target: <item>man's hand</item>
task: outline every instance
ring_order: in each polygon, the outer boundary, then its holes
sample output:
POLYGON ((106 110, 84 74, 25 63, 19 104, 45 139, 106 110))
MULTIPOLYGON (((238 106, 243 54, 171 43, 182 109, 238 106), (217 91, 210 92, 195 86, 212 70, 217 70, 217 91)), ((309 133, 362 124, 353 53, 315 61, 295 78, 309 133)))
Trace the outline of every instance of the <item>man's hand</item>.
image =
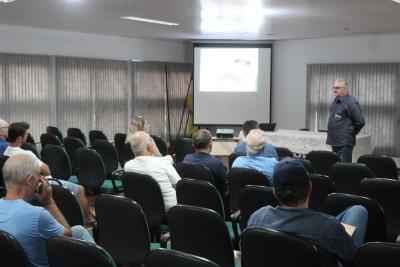
POLYGON ((46 207, 55 201, 53 200, 52 195, 52 188, 47 179, 41 176, 40 177, 41 184, 42 188, 42 192, 40 194, 41 202, 44 207, 46 207))

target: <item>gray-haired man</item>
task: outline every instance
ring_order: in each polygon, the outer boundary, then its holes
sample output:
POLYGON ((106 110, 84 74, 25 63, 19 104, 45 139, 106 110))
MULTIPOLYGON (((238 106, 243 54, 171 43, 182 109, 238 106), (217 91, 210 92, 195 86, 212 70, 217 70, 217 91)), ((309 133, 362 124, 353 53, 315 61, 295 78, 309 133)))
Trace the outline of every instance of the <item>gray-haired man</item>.
POLYGON ((28 261, 34 266, 39 266, 44 267, 49 266, 47 255, 47 240, 55 236, 69 236, 91 242, 94 242, 89 233, 81 226, 69 227, 68 223, 58 208, 52 197, 52 187, 44 177, 40 176, 40 172, 39 167, 33 158, 22 154, 8 158, 3 168, 3 175, 7 190, 6 196, 0 200, 0 229, 9 233, 17 239, 23 248, 27 256, 28 261), (27 202, 32 199, 36 193, 43 207, 33 206, 27 202), (41 185, 41 192, 37 191, 41 185))

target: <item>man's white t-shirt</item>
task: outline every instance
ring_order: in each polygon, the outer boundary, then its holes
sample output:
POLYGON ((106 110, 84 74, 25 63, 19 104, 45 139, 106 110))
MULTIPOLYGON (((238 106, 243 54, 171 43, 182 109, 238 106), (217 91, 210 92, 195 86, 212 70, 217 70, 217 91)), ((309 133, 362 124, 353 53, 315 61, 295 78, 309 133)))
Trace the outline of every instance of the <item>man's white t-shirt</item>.
POLYGON ((40 167, 43 163, 32 151, 21 149, 23 148, 18 147, 14 147, 8 146, 4 153, 4 155, 11 157, 14 156, 24 154, 22 155, 26 155, 33 159, 37 164, 40 167))
POLYGON ((159 183, 164 200, 165 210, 167 211, 173 206, 177 205, 176 192, 174 186, 181 179, 179 175, 176 171, 172 164, 173 162, 172 157, 168 155, 164 157, 144 156, 140 156, 133 159, 125 163, 124 168, 125 172, 134 172, 151 176, 159 183))

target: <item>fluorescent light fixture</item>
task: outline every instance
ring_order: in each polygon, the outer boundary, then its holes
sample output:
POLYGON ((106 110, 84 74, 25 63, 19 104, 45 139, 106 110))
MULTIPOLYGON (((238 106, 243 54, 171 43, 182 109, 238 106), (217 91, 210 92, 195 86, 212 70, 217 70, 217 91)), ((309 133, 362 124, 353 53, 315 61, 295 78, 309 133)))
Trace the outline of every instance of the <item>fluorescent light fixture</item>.
POLYGON ((119 18, 124 19, 137 21, 151 23, 164 25, 173 26, 178 26, 179 24, 177 23, 164 21, 156 20, 145 18, 136 17, 132 16, 124 16, 119 18))
POLYGON ((392 0, 393 2, 400 3, 400 0, 392 0))
POLYGON ((9 3, 14 2, 17 0, 0 0, 0 3, 9 3))

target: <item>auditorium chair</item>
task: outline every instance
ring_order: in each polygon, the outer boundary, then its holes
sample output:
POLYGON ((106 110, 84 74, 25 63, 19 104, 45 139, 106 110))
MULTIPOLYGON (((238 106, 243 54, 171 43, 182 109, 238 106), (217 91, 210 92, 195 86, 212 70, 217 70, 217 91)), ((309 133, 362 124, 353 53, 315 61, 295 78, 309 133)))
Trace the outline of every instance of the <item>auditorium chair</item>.
POLYGON ((57 127, 51 126, 47 126, 46 129, 46 133, 54 135, 58 137, 61 142, 63 142, 64 138, 62 133, 61 132, 57 127))
POLYGON ((138 203, 141 207, 145 215, 148 226, 151 232, 151 237, 153 241, 158 240, 161 233, 164 233, 168 231, 166 224, 167 220, 166 218, 164 200, 159 183, 155 179, 148 175, 131 172, 123 172, 122 182, 125 196, 126 197, 138 203))
POLYGON ((383 209, 380 204, 376 201, 367 197, 357 196, 348 194, 338 193, 333 193, 328 195, 325 202, 325 212, 333 216, 337 216, 347 208, 354 205, 361 205, 367 209, 368 213, 368 220, 364 242, 368 242, 380 241, 384 242, 388 240, 386 221, 383 209))
POLYGON ((337 162, 332 165, 331 178, 335 183, 337 187, 337 191, 343 193, 351 194, 355 195, 359 193, 360 182, 365 178, 374 176, 370 169, 364 164, 358 163, 347 163, 337 162))
POLYGON ((358 158, 357 162, 359 163, 363 163, 365 164, 370 168, 374 175, 374 177, 387 178, 391 179, 398 180, 398 172, 397 167, 395 161, 391 158, 386 156, 380 155, 363 155, 358 158))
POLYGON ((24 250, 14 236, 4 231, 0 230, 0 265, 6 267, 28 267, 26 256, 24 250))
POLYGON ((204 258, 189 254, 180 251, 174 250, 161 249, 151 250, 147 257, 145 267, 219 267, 217 264, 204 258))
POLYGON ((59 236, 61 237, 54 237, 49 240, 47 249, 48 253, 49 265, 53 267, 112 267, 116 267, 115 263, 113 259, 108 252, 99 246, 94 244, 77 239, 69 237, 59 236))
POLYGON ((146 257, 150 250, 150 238, 145 216, 141 207, 135 202, 125 197, 112 195, 105 195, 97 196, 95 205, 97 222, 97 234, 98 244, 111 254, 118 266, 139 266, 144 263, 146 257))
POLYGON ((210 182, 211 184, 215 185, 213 176, 210 170, 206 167, 204 165, 186 162, 181 162, 176 164, 176 169, 178 173, 181 178, 188 178, 210 182))
POLYGON ((375 200, 382 206, 386 220, 388 231, 388 236, 390 241, 395 240, 400 233, 400 202, 398 201, 400 197, 400 182, 392 179, 384 178, 368 178, 361 181, 360 186, 360 194, 375 200))
POLYGON ((173 206, 169 211, 168 218, 170 232, 171 246, 172 249, 180 251, 202 257, 214 262, 220 266, 229 267, 234 267, 234 257, 232 243, 228 229, 222 216, 216 212, 212 210, 200 207, 181 205, 173 206))
POLYGON ((94 143, 96 139, 104 140, 108 141, 108 139, 106 135, 100 130, 93 130, 89 131, 89 141, 91 146, 93 146, 94 143))
POLYGON ((241 244, 241 253, 242 267, 289 267, 298 266, 317 267, 321 266, 320 263, 319 255, 316 248, 309 242, 298 237, 285 233, 269 229, 257 228, 251 228, 245 230, 242 235, 241 244))
POLYGON ((316 173, 329 176, 331 175, 331 169, 333 164, 340 161, 340 159, 339 155, 333 152, 329 151, 323 151, 315 150, 317 151, 313 151, 309 152, 306 156, 306 159, 309 160, 315 169, 316 173))
POLYGON ((70 160, 68 155, 66 151, 61 146, 49 144, 41 151, 42 156, 41 158, 43 162, 47 164, 50 170, 52 177, 63 180, 67 180, 70 178, 72 171, 70 160))

